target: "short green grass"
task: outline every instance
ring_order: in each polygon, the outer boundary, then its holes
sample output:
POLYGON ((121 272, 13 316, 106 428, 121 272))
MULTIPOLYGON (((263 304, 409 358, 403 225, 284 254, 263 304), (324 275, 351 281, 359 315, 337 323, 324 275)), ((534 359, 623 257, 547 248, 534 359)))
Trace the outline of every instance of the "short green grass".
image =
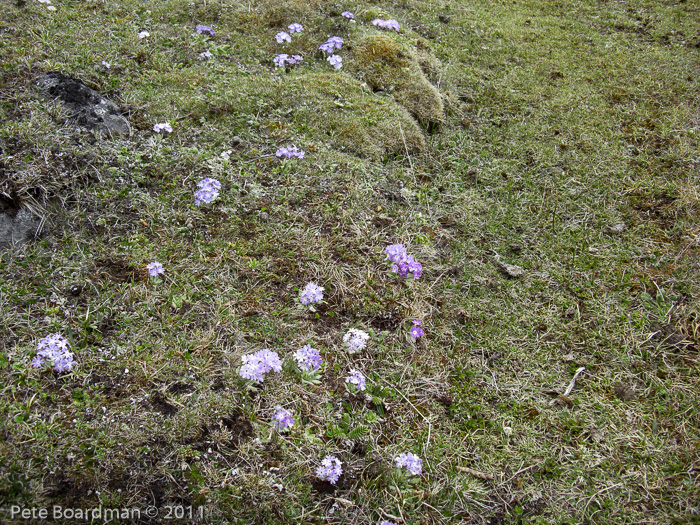
POLYGON ((460 1, 348 2, 90 1, 56 1, 54 13, 35 0, 11 2, 0 13, 0 195, 3 208, 19 202, 46 215, 43 233, 35 242, 0 252, 1 381, 0 502, 4 522, 24 522, 9 509, 92 508, 186 510, 179 522, 232 523, 680 523, 699 522, 699 251, 700 9, 695 2, 460 1), (65 123, 65 112, 39 96, 33 82, 40 73, 57 70, 80 79, 120 104, 135 130, 131 137, 101 138, 65 123), (267 347, 286 358, 307 342, 320 350, 325 362, 318 382, 303 381, 290 365, 255 389, 238 376, 242 355, 267 347), (57 331, 69 338, 78 364, 71 374, 38 373, 29 366, 39 339, 57 331), (382 250, 399 241, 424 265, 422 278, 403 280, 392 273, 382 250), (327 453, 341 458, 345 473, 335 488, 315 479, 315 469, 327 453), (344 37, 343 70, 333 70, 316 48, 333 34, 344 37), (195 209, 192 196, 201 177, 223 182, 217 202, 195 209), (313 312, 298 307, 298 293, 311 279, 325 287, 325 301, 313 312), (367 351, 349 356, 341 338, 351 326, 373 333, 367 351), (410 450, 424 459, 423 476, 409 477, 394 468, 393 457, 410 450), (269 422, 276 404, 293 410, 297 423, 288 434, 275 435, 269 422), (349 393, 343 379, 355 367, 367 375, 367 396, 349 393), (306 63, 288 71, 273 69, 275 54, 301 51, 306 63), (284 48, 273 35, 295 21, 306 29, 284 48), (304 160, 279 161, 276 148, 293 144, 307 151, 304 160), (398 19, 402 32, 381 32, 370 24, 375 17, 398 19), (150 281, 144 267, 155 259, 165 264, 166 278, 150 281), (415 342, 408 332, 412 319, 423 319, 426 336, 415 342), (215 28, 211 40, 191 35, 198 23, 215 28), (155 136, 152 125, 170 120, 174 133, 155 136), (504 275, 502 263, 522 267, 519 278, 504 275), (357 14, 355 24, 339 16, 345 9, 357 14), (585 368, 567 396, 566 389, 578 369, 585 368), (215 55, 209 62, 197 58, 207 48, 215 55))

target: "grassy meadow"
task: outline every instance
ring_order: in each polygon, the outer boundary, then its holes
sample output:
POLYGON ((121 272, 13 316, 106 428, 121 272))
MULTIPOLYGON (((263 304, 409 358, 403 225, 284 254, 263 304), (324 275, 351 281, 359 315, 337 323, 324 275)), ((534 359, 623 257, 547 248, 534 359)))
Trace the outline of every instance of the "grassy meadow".
POLYGON ((51 517, 52 509, 135 509, 140 513, 92 523, 525 524, 700 524, 700 4, 694 0, 439 0, 272 1, 180 0, 6 0, 0 13, 0 211, 13 214, 22 206, 43 217, 35 240, 0 250, 0 523, 86 522, 73 516, 51 517), (54 71, 76 78, 119 105, 133 133, 109 136, 76 126, 64 108, 37 91, 37 76, 54 71), (40 339, 57 333, 68 339, 75 363, 71 372, 32 367, 40 339), (258 383, 241 377, 242 357, 264 349, 278 352, 283 367, 258 383), (384 248, 399 243, 424 267, 419 280, 394 273, 384 248), (307 343, 319 350, 324 363, 316 373, 300 373, 292 355, 307 343), (195 206, 197 183, 208 176, 222 182, 217 200, 195 206), (317 469, 328 454, 341 460, 343 473, 335 485, 317 478, 317 469), (342 68, 335 69, 318 48, 331 36, 342 37, 342 68), (371 334, 366 349, 350 354, 342 339, 351 327, 371 334), (300 305, 299 295, 309 281, 324 287, 324 300, 312 307, 300 305), (410 452, 423 459, 420 476, 396 467, 395 457, 410 452), (271 421, 278 405, 294 414, 294 426, 278 433, 271 421), (300 54, 302 63, 280 68, 272 61, 279 53, 300 54), (364 373, 367 389, 358 392, 345 380, 353 369, 364 373), (274 39, 293 22, 304 26, 287 44, 274 39), (305 152, 304 158, 278 158, 277 149, 294 145, 305 152), (373 26, 376 18, 397 20, 400 32, 373 26), (22 517, 20 510, 48 509, 49 517, 22 517), (151 278, 146 265, 160 261, 166 273, 151 278), (412 320, 421 320, 425 336, 411 337, 412 320), (153 126, 167 121, 174 131, 157 133, 153 126), (215 35, 197 34, 196 25, 210 26, 215 35))

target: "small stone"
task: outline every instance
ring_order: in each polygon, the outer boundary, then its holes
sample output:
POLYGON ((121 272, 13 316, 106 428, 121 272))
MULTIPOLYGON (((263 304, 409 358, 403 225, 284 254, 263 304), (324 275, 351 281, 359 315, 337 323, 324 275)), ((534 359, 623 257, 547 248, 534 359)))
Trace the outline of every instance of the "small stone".
POLYGON ((615 386, 614 391, 617 397, 623 401, 627 402, 636 399, 636 393, 634 387, 627 385, 619 384, 615 386))
POLYGON ((446 24, 450 23, 451 19, 451 16, 446 14, 440 14, 438 18, 440 22, 446 24))
POLYGON ((232 143, 235 147, 236 146, 242 143, 242 139, 238 136, 237 135, 232 138, 232 143))
POLYGON ((509 249, 514 252, 517 253, 521 252, 523 248, 523 245, 519 243, 513 243, 509 245, 509 249))
POLYGON ((525 270, 521 266, 513 265, 499 261, 496 262, 500 271, 505 275, 512 278, 518 278, 525 275, 525 270))

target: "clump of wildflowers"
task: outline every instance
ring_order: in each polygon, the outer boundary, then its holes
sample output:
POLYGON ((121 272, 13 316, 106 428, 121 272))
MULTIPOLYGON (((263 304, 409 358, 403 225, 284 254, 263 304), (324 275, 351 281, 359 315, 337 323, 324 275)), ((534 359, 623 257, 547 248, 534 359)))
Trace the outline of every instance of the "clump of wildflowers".
POLYGON ((272 418, 275 430, 279 432, 285 431, 293 426, 295 421, 292 412, 277 406, 276 411, 272 418))
POLYGON ((276 42, 281 43, 286 42, 291 43, 291 36, 287 32, 281 31, 282 32, 278 32, 275 36, 276 42))
POLYGON ((331 56, 327 57, 327 61, 336 69, 341 69, 342 67, 342 59, 343 58, 338 55, 329 55, 331 56))
POLYGON ((295 352, 294 359, 301 370, 308 372, 321 369, 322 359, 318 350, 311 347, 312 346, 308 344, 295 352))
POLYGON ((309 282, 301 293, 300 298, 301 304, 306 305, 319 302, 323 299, 323 294, 324 288, 320 286, 313 282, 309 282))
POLYGON ((335 485, 342 474, 342 468, 340 460, 333 456, 329 455, 322 460, 321 466, 316 469, 316 474, 319 479, 323 480, 335 485))
POLYGON ((45 363, 47 359, 56 372, 60 372, 71 371, 74 365, 73 354, 69 351, 70 345, 68 341, 60 334, 56 333, 48 336, 40 340, 37 346, 38 353, 32 360, 32 366, 35 368, 41 368, 45 363))
POLYGON ((341 13, 342 16, 349 20, 353 20, 355 17, 355 16, 352 12, 346 11, 345 11, 341 13))
POLYGON ((221 184, 218 180, 208 177, 201 180, 198 184, 198 189, 195 193, 195 205, 199 206, 204 203, 209 203, 218 197, 221 184))
POLYGON ((334 49, 341 49, 343 42, 344 42, 342 38, 337 36, 334 36, 329 38, 326 42, 319 47, 320 50, 330 54, 334 52, 334 49))
POLYGON ((380 525, 398 525, 394 522, 388 521, 383 521, 378 524, 380 525))
POLYGON ((418 320, 413 320, 412 322, 414 326, 410 329, 410 332, 413 337, 417 339, 418 338, 424 335, 425 335, 424 331, 421 327, 422 323, 422 321, 418 320))
POLYGON ((242 356, 243 365, 239 371, 239 375, 244 378, 257 382, 263 382, 265 374, 271 371, 280 372, 282 369, 282 364, 277 353, 267 349, 263 349, 255 353, 242 356))
POLYGON ((205 34, 210 36, 214 36, 214 30, 211 28, 207 26, 203 25, 197 25, 196 28, 196 32, 199 34, 205 34))
POLYGON ((364 376, 360 371, 356 370, 351 370, 349 375, 346 379, 346 383, 352 384, 359 391, 364 391, 366 387, 366 380, 364 376))
POLYGON ((369 334, 361 330, 352 328, 343 336, 343 342, 345 342, 349 352, 354 353, 358 352, 364 349, 369 339, 369 334))
POLYGON ((409 452, 400 454, 399 456, 395 458, 396 466, 399 468, 404 467, 410 474, 418 476, 422 474, 422 460, 417 456, 409 452))
POLYGON ((301 24, 297 23, 293 23, 288 26, 289 32, 290 34, 294 34, 296 32, 300 32, 303 30, 303 26, 301 24))
POLYGON ((398 21, 391 19, 386 20, 380 19, 373 19, 372 24, 382 29, 399 31, 400 27, 398 21))
POLYGON ((417 279, 422 275, 422 265, 415 260, 412 256, 408 255, 402 244, 389 245, 385 250, 388 259, 394 263, 392 266, 392 271, 403 277, 407 277, 408 273, 412 273, 414 278, 417 279))
POLYGON ((296 146, 292 146, 288 148, 286 147, 282 147, 277 150, 276 155, 278 157, 282 157, 289 158, 296 157, 303 160, 305 154, 304 150, 299 150, 296 146))
POLYGON ((160 275, 165 273, 165 271, 163 265, 159 262, 155 261, 148 264, 147 268, 151 277, 157 277, 160 275))
POLYGON ((158 123, 154 125, 153 130, 154 132, 159 133, 163 132, 164 131, 169 133, 173 131, 173 129, 169 122, 164 122, 166 123, 158 123))
POLYGON ((278 68, 284 67, 287 65, 294 65, 302 62, 303 58, 301 55, 293 55, 289 56, 288 54, 280 54, 274 57, 273 61, 278 68))
POLYGON ((200 60, 207 60, 213 57, 213 54, 209 51, 207 49, 207 51, 200 53, 199 56, 200 60))

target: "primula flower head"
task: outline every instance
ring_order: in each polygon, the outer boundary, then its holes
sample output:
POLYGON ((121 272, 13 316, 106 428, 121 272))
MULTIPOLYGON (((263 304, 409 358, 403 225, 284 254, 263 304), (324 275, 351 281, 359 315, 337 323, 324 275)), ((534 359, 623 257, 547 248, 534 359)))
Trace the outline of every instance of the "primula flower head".
POLYGON ((280 372, 282 369, 282 364, 277 353, 267 349, 263 349, 255 353, 242 356, 243 365, 238 373, 243 378, 258 382, 263 382, 265 374, 271 371, 280 372))
POLYGON ((148 37, 150 36, 150 33, 149 32, 144 30, 144 31, 139 32, 138 36, 140 40, 148 37))
POLYGON ((360 371, 356 370, 351 370, 350 375, 346 378, 345 382, 353 385, 360 391, 364 391, 366 387, 366 380, 364 376, 360 371))
POLYGON ((372 24, 382 29, 399 31, 400 27, 398 21, 391 19, 386 20, 380 19, 373 19, 372 24))
POLYGON ((173 131, 173 129, 168 121, 164 123, 158 123, 154 125, 153 130, 157 133, 159 133, 164 131, 169 133, 173 131))
POLYGON ((296 352, 295 351, 294 358, 300 369, 307 372, 320 369, 322 363, 322 359, 318 350, 313 348, 307 344, 296 352))
POLYGON ((396 457, 395 461, 398 468, 404 467, 410 474, 418 476, 422 474, 422 460, 417 456, 409 452, 410 453, 403 453, 396 457))
POLYGON ((327 56, 327 61, 336 69, 341 69, 342 67, 342 59, 343 58, 338 55, 332 55, 328 57, 327 56))
POLYGON ((155 277, 165 273, 165 271, 163 265, 159 262, 155 261, 150 263, 147 266, 150 276, 155 277))
POLYGON ((383 521, 378 524, 380 525, 398 525, 394 522, 388 521, 383 521))
POLYGON ((323 294, 324 288, 320 286, 313 282, 309 282, 301 293, 300 298, 301 304, 306 305, 319 302, 323 299, 323 294))
POLYGON ((208 177, 201 180, 197 185, 199 189, 195 193, 195 205, 199 206, 204 203, 209 203, 218 197, 221 184, 218 180, 208 177))
POLYGON ((207 26, 203 25, 197 25, 196 28, 196 32, 199 34, 208 34, 209 36, 213 36, 215 31, 211 28, 207 26))
POLYGON ((280 54, 274 57, 273 61, 278 69, 287 65, 294 65, 300 63, 303 59, 301 55, 294 55, 290 56, 287 54, 280 54))
POLYGON ((323 480, 335 485, 342 474, 342 468, 340 460, 333 456, 329 455, 322 460, 321 466, 316 469, 316 474, 319 479, 323 480))
POLYGON ((353 13, 348 11, 345 11, 341 13, 342 16, 350 20, 354 19, 355 17, 353 13))
POLYGON ((296 146, 292 146, 288 148, 286 147, 282 147, 277 150, 276 155, 278 157, 282 157, 289 158, 296 157, 303 160, 305 154, 304 150, 299 150, 296 146))
POLYGON ((275 36, 276 42, 281 43, 286 42, 291 43, 291 37, 287 32, 281 31, 282 32, 278 32, 275 36))
POLYGON ((319 47, 319 49, 329 54, 333 53, 334 49, 341 49, 343 42, 344 42, 342 38, 337 36, 334 36, 329 38, 326 42, 319 47))
POLYGON ((369 334, 361 330, 352 328, 343 336, 343 342, 345 342, 349 352, 353 353, 358 352, 364 349, 369 339, 369 334))
POLYGON ((295 421, 292 412, 277 406, 276 411, 272 418, 275 429, 279 432, 285 431, 293 426, 295 421))
POLYGON ((289 31, 290 35, 296 32, 300 32, 303 30, 303 26, 301 24, 297 23, 293 23, 288 26, 289 31))
POLYGON ((213 54, 209 51, 207 49, 207 51, 200 53, 199 56, 200 60, 207 60, 213 57, 213 54))
POLYGON ((40 340, 37 346, 37 354, 32 360, 32 366, 35 368, 40 368, 45 364, 45 359, 50 361, 56 372, 62 372, 71 371, 74 365, 73 354, 69 351, 70 345, 68 341, 58 333, 47 336, 40 340))
POLYGON ((420 320, 414 320, 413 322, 413 326, 410 330, 411 335, 416 339, 424 335, 424 331, 421 327, 422 323, 420 320))
POLYGON ((392 266, 392 271, 403 277, 407 277, 408 273, 412 273, 414 278, 417 279, 422 275, 422 265, 415 260, 412 256, 408 255, 402 244, 389 245, 385 250, 388 259, 394 263, 392 266))

